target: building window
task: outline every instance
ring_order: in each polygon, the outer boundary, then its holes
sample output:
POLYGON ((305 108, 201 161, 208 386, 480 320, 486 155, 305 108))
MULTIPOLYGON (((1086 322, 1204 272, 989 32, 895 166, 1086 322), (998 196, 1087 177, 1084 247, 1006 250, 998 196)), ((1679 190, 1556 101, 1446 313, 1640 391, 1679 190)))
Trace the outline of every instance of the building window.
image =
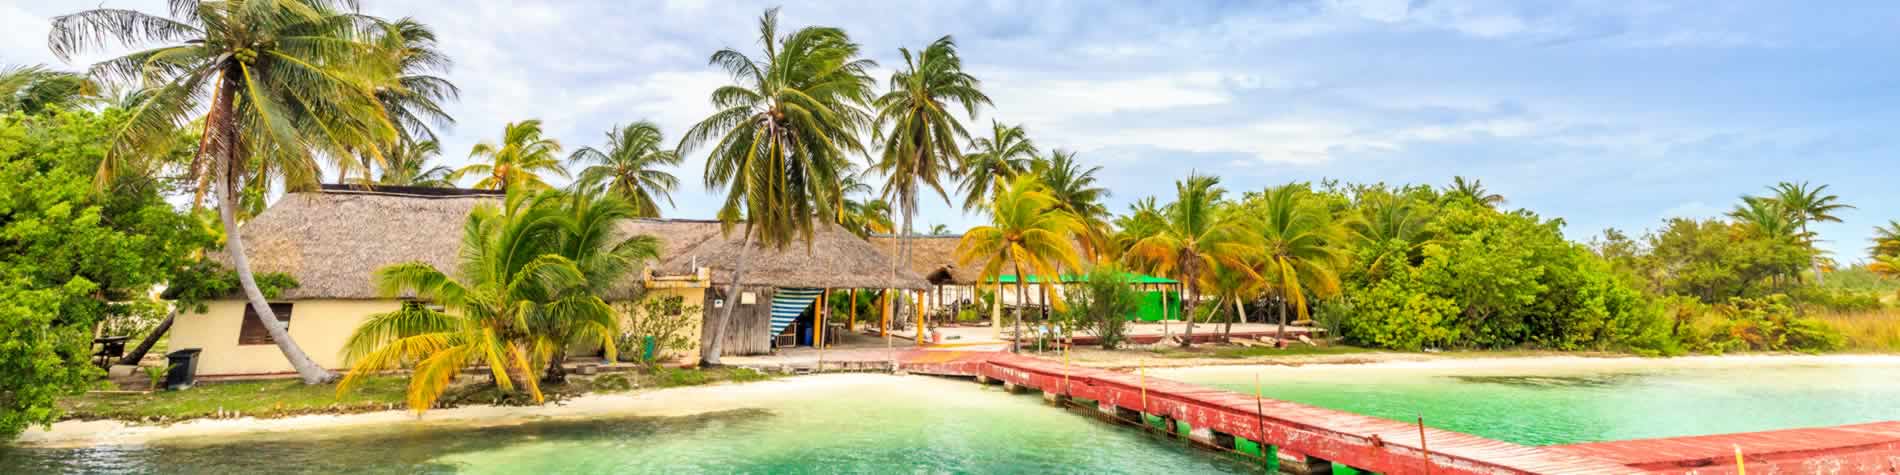
MULTIPOLYGON (((238 344, 243 345, 267 345, 274 344, 274 341, 260 321, 255 309, 250 305, 246 303, 238 344)), ((292 317, 292 303, 273 303, 269 306, 279 322, 284 322, 287 331, 292 317)))

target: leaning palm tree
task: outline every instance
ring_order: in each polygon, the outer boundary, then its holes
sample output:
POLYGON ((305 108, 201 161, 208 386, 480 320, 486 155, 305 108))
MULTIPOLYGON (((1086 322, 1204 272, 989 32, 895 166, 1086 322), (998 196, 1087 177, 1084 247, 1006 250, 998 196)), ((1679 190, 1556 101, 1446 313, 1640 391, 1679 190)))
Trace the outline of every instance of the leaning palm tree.
POLYGON ((1447 198, 1458 197, 1463 198, 1477 204, 1487 207, 1495 207, 1507 203, 1503 196, 1489 192, 1483 185, 1481 180, 1474 179, 1468 180, 1461 176, 1454 176, 1452 184, 1444 190, 1444 194, 1447 198))
POLYGON ((1341 285, 1337 271, 1345 261, 1347 254, 1338 246, 1339 234, 1326 209, 1302 202, 1303 187, 1287 185, 1265 191, 1249 212, 1249 259, 1255 264, 1248 268, 1260 282, 1278 296, 1279 325, 1275 336, 1283 341, 1289 303, 1300 321, 1310 319, 1308 294, 1324 299, 1339 294, 1341 285))
MULTIPOLYGON (((1081 231, 1081 223, 1072 215, 1060 209, 1057 202, 1033 176, 1024 175, 1000 188, 990 207, 991 225, 972 227, 961 238, 955 251, 959 265, 968 265, 981 262, 981 278, 1000 282, 1004 266, 1011 267, 1017 286, 1017 300, 1019 307, 1012 344, 1012 352, 1020 352, 1023 316, 1019 308, 1027 299, 1026 289, 1027 281, 1034 278, 1047 285, 1050 280, 1057 278, 1059 265, 1071 269, 1080 269, 1079 260, 1073 248, 1074 233, 1081 231)), ((992 322, 1000 327, 1000 319, 992 322)))
POLYGON ((949 198, 942 184, 943 177, 956 173, 962 161, 960 142, 968 140, 969 135, 950 107, 957 106, 974 119, 978 106, 989 104, 990 100, 980 89, 980 81, 964 72, 954 41, 945 35, 915 54, 907 48, 899 48, 905 69, 894 72, 889 81, 890 91, 872 101, 877 114, 872 123, 877 141, 884 150, 874 169, 885 177, 882 197, 895 205, 902 218, 899 233, 899 251, 892 256, 891 269, 894 278, 901 262, 910 262, 911 219, 916 212, 919 189, 927 187, 949 204, 949 198))
POLYGON ((635 207, 640 217, 660 217, 658 201, 663 198, 671 208, 674 204, 670 195, 678 186, 678 179, 660 167, 678 165, 682 159, 676 151, 660 149, 664 139, 657 125, 649 121, 639 121, 607 132, 608 144, 605 151, 585 146, 572 154, 568 160, 576 164, 594 163, 580 172, 578 183, 579 188, 603 188, 610 193, 627 201, 635 207))
POLYGON ((1195 173, 1176 183, 1176 200, 1163 209, 1158 229, 1130 245, 1123 258, 1133 267, 1155 274, 1169 276, 1183 283, 1184 315, 1190 316, 1181 345, 1186 348, 1192 344, 1194 310, 1200 298, 1198 285, 1203 275, 1220 266, 1238 262, 1244 250, 1238 240, 1243 233, 1230 223, 1217 219, 1215 208, 1221 203, 1225 190, 1219 186, 1219 178, 1195 173))
MULTIPOLYGON (((719 213, 727 231, 743 218, 743 245, 727 293, 735 296, 743 278, 753 241, 781 249, 800 237, 809 242, 820 219, 829 220, 834 206, 842 207, 840 187, 847 153, 865 153, 857 133, 871 121, 860 107, 869 101, 871 80, 865 71, 876 64, 858 57, 860 48, 841 28, 810 26, 779 37, 776 7, 761 16, 759 38, 765 54, 757 59, 730 48, 713 53, 709 61, 729 72, 735 84, 719 87, 710 95, 716 111, 689 129, 677 149, 684 155, 703 145, 711 143, 703 180, 708 189, 726 188, 726 197, 719 213)), ((717 366, 723 338, 734 306, 727 306, 702 347, 702 362, 717 366)))
POLYGON ((79 105, 98 92, 96 86, 83 75, 74 73, 51 70, 41 65, 28 66, 0 66, 0 114, 20 112, 30 115, 37 114, 52 108, 71 108, 79 105))
MULTIPOLYGON (((201 153, 214 179, 224 229, 237 230, 238 189, 265 189, 271 181, 294 190, 315 185, 318 159, 342 157, 392 141, 396 132, 374 96, 372 87, 393 71, 378 46, 365 40, 378 21, 345 10, 354 3, 334 0, 248 0, 200 1, 171 1, 171 18, 131 10, 99 8, 54 18, 48 41, 53 53, 65 61, 78 54, 104 49, 109 37, 130 48, 152 47, 92 65, 91 76, 113 87, 147 87, 148 93, 114 131, 97 182, 106 185, 118 171, 143 169, 135 162, 174 136, 175 130, 204 114, 201 153)), ((225 247, 242 288, 262 326, 307 384, 332 380, 333 375, 309 358, 287 333, 286 325, 277 319, 254 281, 241 237, 232 232, 225 247)))
POLYGON ((519 186, 529 189, 542 189, 549 188, 539 173, 548 172, 565 178, 569 175, 558 156, 562 148, 560 142, 543 136, 542 122, 538 118, 505 124, 501 142, 482 141, 471 149, 470 158, 486 162, 467 165, 455 171, 449 178, 458 181, 467 176, 478 176, 483 177, 473 186, 480 189, 505 190, 512 186, 519 186))
POLYGON ((385 166, 381 169, 379 178, 374 183, 364 183, 373 185, 431 187, 453 187, 453 182, 447 178, 454 171, 448 166, 428 164, 440 153, 439 143, 433 140, 415 143, 400 139, 385 155, 385 166))
MULTIPOLYGON (((1772 194, 1765 198, 1778 203, 1784 212, 1788 213, 1804 239, 1804 244, 1811 250, 1816 250, 1814 244, 1816 235, 1809 230, 1809 222, 1842 222, 1835 213, 1855 207, 1842 203, 1837 195, 1826 194, 1827 185, 1812 187, 1805 181, 1800 183, 1782 182, 1771 188, 1772 194)), ((1816 283, 1822 282, 1823 278, 1819 252, 1811 258, 1811 267, 1816 283)))
POLYGON ((1109 197, 1109 191, 1098 186, 1095 174, 1102 170, 1101 166, 1084 167, 1076 160, 1074 151, 1056 150, 1046 159, 1032 160, 1031 169, 1047 188, 1050 195, 1058 200, 1059 208, 1074 214, 1086 227, 1078 237, 1086 252, 1091 258, 1100 257, 1106 247, 1106 235, 1108 211, 1102 201, 1109 197))
MULTIPOLYGON (((411 409, 419 412, 429 409, 465 367, 485 366, 497 387, 510 393, 523 388, 536 403, 544 400, 534 373, 550 348, 534 332, 538 321, 549 316, 564 298, 588 287, 588 275, 577 263, 555 252, 565 216, 554 202, 560 197, 553 193, 528 193, 517 189, 509 194, 501 208, 490 205, 477 206, 466 219, 455 271, 445 271, 421 261, 390 265, 377 270, 372 279, 381 293, 392 298, 406 294, 442 306, 442 313, 413 302, 396 311, 374 315, 360 325, 347 340, 342 354, 352 369, 336 389, 342 395, 376 373, 407 367, 412 370, 407 399, 411 409)), ((612 310, 596 298, 564 303, 572 313, 576 307, 596 307, 591 311, 612 310)))
POLYGON ((958 172, 963 178, 959 188, 963 198, 962 206, 965 212, 984 208, 988 198, 993 196, 995 188, 1028 171, 1030 164, 1040 153, 1021 125, 1008 126, 993 120, 990 137, 977 137, 972 143, 972 150, 966 153, 958 172))

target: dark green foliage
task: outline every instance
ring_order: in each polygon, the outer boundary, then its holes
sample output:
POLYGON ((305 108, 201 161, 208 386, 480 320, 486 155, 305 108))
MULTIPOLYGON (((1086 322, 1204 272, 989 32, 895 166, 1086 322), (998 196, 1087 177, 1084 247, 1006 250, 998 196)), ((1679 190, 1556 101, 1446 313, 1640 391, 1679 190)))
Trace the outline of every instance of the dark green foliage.
POLYGON ((87 363, 94 325, 112 317, 149 309, 150 304, 139 302, 154 285, 165 281, 188 262, 191 253, 213 242, 203 226, 164 202, 152 180, 130 176, 96 194, 92 180, 113 127, 122 120, 117 110, 99 114, 81 111, 29 117, 21 115, 0 116, 0 191, 0 239, 0 439, 8 439, 30 425, 49 423, 59 417, 55 399, 88 388, 101 372, 87 363))
POLYGON ((652 296, 641 300, 638 307, 625 303, 616 305, 616 310, 629 318, 629 325, 618 338, 616 345, 620 350, 618 356, 620 361, 640 361, 644 356, 644 338, 651 337, 655 338, 656 355, 672 351, 680 351, 692 348, 698 335, 689 334, 685 330, 704 317, 698 305, 684 305, 684 298, 676 295, 652 296))

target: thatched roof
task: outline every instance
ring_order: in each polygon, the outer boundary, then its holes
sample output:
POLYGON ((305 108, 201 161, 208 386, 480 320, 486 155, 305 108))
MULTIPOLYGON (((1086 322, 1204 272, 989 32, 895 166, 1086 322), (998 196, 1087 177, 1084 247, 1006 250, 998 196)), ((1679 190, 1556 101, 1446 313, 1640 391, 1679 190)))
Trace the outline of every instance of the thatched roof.
MULTIPOLYGON (((466 214, 482 203, 499 204, 501 197, 495 193, 447 192, 415 192, 379 187, 373 192, 326 185, 321 191, 290 193, 240 228, 253 271, 288 273, 301 284, 280 297, 286 299, 381 299, 370 281, 374 270, 392 264, 419 260, 453 273, 466 214)), ((890 276, 889 258, 864 241, 833 225, 818 234, 809 254, 801 241, 779 252, 757 247, 747 257, 753 261, 743 280, 748 284, 784 287, 879 288, 924 288, 928 284, 910 272, 902 272, 894 282, 890 276)), ((712 269, 715 284, 727 281, 740 244, 737 227, 730 237, 722 235, 717 221, 669 220, 636 220, 625 225, 627 232, 650 234, 662 240, 662 253, 656 273, 690 273, 693 262, 712 269)), ((637 271, 607 297, 626 298, 636 294, 641 286, 637 271)), ((228 266, 226 253, 214 253, 213 258, 228 266)))
MULTIPOLYGON (((982 268, 980 264, 964 266, 957 262, 955 251, 962 237, 961 235, 934 235, 930 236, 912 236, 910 240, 911 246, 910 270, 936 284, 971 285, 979 280, 982 268)), ((898 254, 900 240, 897 235, 880 235, 871 236, 870 241, 880 252, 893 255, 898 254)))
MULTIPOLYGON (((810 243, 800 240, 777 250, 755 243, 746 257, 750 262, 742 279, 745 284, 767 284, 780 287, 859 288, 895 288, 926 289, 929 283, 908 269, 899 269, 893 277, 891 256, 836 224, 826 223, 816 230, 810 243)), ((699 241, 677 250, 670 244, 655 272, 682 275, 691 272, 694 265, 710 268, 714 285, 728 285, 740 253, 742 227, 735 226, 729 235, 723 234, 718 221, 644 220, 633 223, 635 231, 670 239, 676 235, 699 241)))

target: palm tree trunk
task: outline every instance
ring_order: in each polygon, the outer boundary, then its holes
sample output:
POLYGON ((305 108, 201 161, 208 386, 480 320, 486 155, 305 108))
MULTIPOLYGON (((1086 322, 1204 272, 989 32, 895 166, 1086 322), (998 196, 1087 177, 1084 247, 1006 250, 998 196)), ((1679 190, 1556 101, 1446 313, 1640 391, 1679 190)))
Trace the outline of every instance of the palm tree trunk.
POLYGON ((1279 317, 1278 327, 1276 333, 1276 340, 1283 345, 1285 344, 1285 328, 1287 321, 1286 299, 1281 298, 1277 303, 1279 317))
MULTIPOLYGON (((1818 253, 1810 257, 1811 268, 1815 278, 1815 284, 1819 285, 1824 283, 1824 279, 1820 265, 1818 253)), ((1814 248, 1812 235, 1808 234, 1808 228, 1806 222, 1803 222, 1801 226, 1802 232, 1805 236, 1808 236, 1810 250, 1812 253, 1814 248)))
POLYGON ((744 231, 745 237, 726 294, 726 303, 720 319, 716 322, 712 322, 713 330, 709 341, 702 345, 701 362, 706 366, 720 366, 723 339, 732 320, 733 312, 740 302, 739 296, 741 280, 749 263, 748 259, 754 232, 749 223, 744 231))
POLYGON ((1198 301, 1198 295, 1195 291, 1194 280, 1194 276, 1186 276, 1184 285, 1183 299, 1185 300, 1183 313, 1186 320, 1186 327, 1184 331, 1184 336, 1180 345, 1184 349, 1192 346, 1192 334, 1194 326, 1195 314, 1194 310, 1198 301))
POLYGON ((216 185, 219 193, 219 211, 227 238, 225 246, 242 289, 260 322, 290 364, 299 374, 305 384, 323 384, 335 379, 335 375, 312 360, 288 334, 286 324, 278 320, 256 283, 248 262, 236 217, 237 200, 235 190, 236 178, 245 165, 238 156, 236 128, 231 119, 236 84, 228 75, 223 80, 213 109, 215 129, 223 138, 218 150, 223 154, 224 166, 216 185))
POLYGON ((1237 318, 1244 318, 1244 311, 1241 305, 1241 299, 1237 294, 1234 298, 1234 303, 1235 313, 1230 316, 1226 321, 1222 334, 1222 339, 1227 340, 1231 338, 1231 329, 1234 322, 1237 318))
POLYGON ((1020 340, 1023 335, 1022 327, 1023 313, 1023 308, 1026 307, 1026 277, 1022 271, 1021 264, 1012 257, 1012 262, 1015 268, 1018 292, 1018 304, 1014 326, 1015 332, 1012 341, 1012 353, 1020 353, 1020 340))
POLYGON ((125 354, 116 364, 121 365, 137 365, 163 335, 167 333, 179 311, 178 305, 173 305, 165 318, 131 351, 125 354))
POLYGON ((565 360, 567 356, 565 348, 557 348, 549 359, 548 366, 544 372, 542 382, 556 384, 565 383, 567 374, 564 367, 565 360))

